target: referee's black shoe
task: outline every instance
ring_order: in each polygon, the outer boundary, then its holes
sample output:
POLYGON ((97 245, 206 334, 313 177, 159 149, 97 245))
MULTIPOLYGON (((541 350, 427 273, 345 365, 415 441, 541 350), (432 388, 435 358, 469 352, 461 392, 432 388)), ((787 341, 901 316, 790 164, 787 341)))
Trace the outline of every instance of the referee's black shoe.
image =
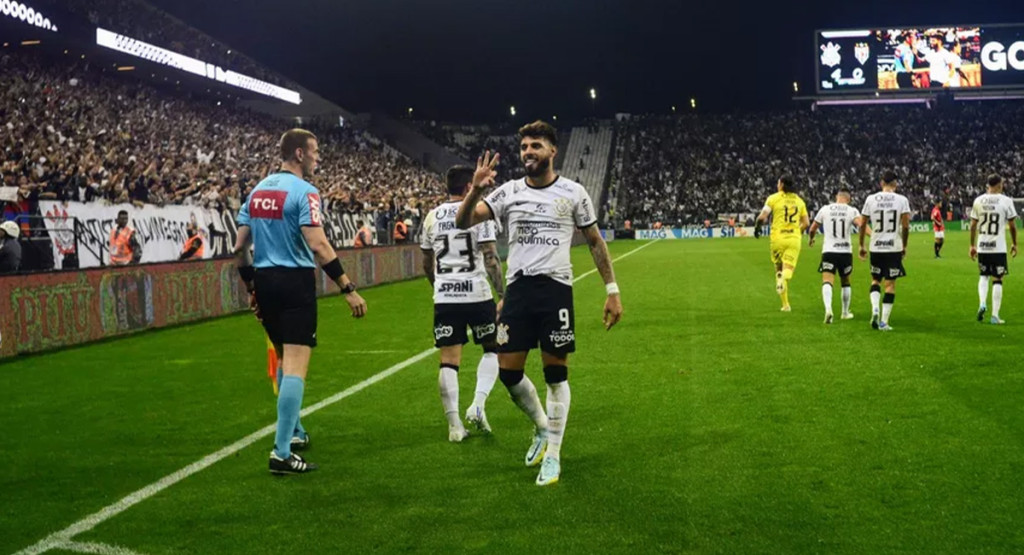
POLYGON ((311 437, 307 431, 304 438, 297 435, 293 436, 290 441, 290 447, 291 451, 303 451, 309 449, 311 446, 311 437))
POLYGON ((286 459, 279 457, 273 450, 270 455, 269 464, 269 470, 272 474, 279 475, 301 474, 310 472, 319 469, 315 463, 307 462, 298 455, 293 453, 286 459))

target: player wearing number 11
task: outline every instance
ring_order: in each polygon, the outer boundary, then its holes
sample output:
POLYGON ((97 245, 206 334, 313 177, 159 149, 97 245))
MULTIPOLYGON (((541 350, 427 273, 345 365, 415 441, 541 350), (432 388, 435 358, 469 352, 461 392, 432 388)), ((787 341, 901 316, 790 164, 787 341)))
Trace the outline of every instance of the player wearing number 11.
POLYGON ((808 215, 805 203, 795 192, 793 178, 784 175, 778 182, 778 192, 769 196, 758 218, 758 224, 755 229, 755 234, 759 236, 760 225, 772 214, 770 245, 770 256, 776 272, 776 290, 782 301, 782 312, 791 311, 788 295, 788 283, 792 279, 800 254, 803 232, 808 226, 808 215))
POLYGON ((906 197, 896 192, 898 180, 894 171, 885 171, 881 180, 882 191, 869 196, 865 202, 859 227, 860 258, 864 260, 868 254, 865 245, 865 233, 867 225, 872 226, 870 257, 872 281, 870 296, 872 308, 871 325, 874 330, 890 331, 889 321, 895 298, 896 279, 906 276, 903 261, 909 236, 910 206, 906 197), (883 284, 885 291, 884 299, 881 292, 883 284))

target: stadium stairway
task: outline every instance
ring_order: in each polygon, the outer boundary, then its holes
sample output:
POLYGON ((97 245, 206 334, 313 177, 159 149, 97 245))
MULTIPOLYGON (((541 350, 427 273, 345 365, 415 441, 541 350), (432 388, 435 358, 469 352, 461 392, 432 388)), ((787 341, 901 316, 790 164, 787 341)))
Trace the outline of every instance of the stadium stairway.
POLYGON ((613 143, 614 130, 612 126, 600 123, 597 127, 573 127, 559 171, 561 175, 578 182, 584 186, 594 203, 596 210, 601 211, 604 191, 608 174, 609 164, 613 143))

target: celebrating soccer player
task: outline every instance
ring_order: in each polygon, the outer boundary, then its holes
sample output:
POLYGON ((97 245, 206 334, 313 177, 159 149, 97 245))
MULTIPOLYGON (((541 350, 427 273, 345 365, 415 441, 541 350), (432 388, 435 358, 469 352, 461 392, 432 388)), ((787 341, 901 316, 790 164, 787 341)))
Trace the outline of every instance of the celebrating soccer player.
POLYGON ((366 305, 345 273, 322 227, 321 202, 318 191, 310 182, 319 159, 318 138, 306 130, 294 129, 285 133, 280 140, 281 170, 265 178, 254 189, 241 207, 238 217, 238 237, 234 251, 239 263, 238 271, 252 296, 251 301, 281 362, 279 369, 278 417, 274 448, 269 457, 269 471, 275 474, 298 474, 315 470, 318 466, 308 462, 292 451, 309 447, 309 438, 299 421, 306 375, 312 348, 316 346, 317 307, 315 258, 325 272, 341 289, 354 317, 360 318, 366 314, 366 305), (250 259, 250 242, 254 247, 250 259))
POLYGON ((536 431, 525 460, 527 466, 542 465, 536 483, 542 486, 557 482, 560 476, 560 451, 570 404, 567 362, 569 353, 575 351, 574 314, 570 249, 575 228, 579 228, 589 245, 594 262, 606 286, 607 297, 604 306, 604 323, 608 330, 621 319, 622 305, 607 247, 596 225, 597 217, 590 197, 581 185, 556 174, 553 167, 558 145, 556 130, 550 124, 538 121, 520 128, 520 157, 525 167, 526 178, 507 182, 481 200, 486 189, 493 186, 499 156, 487 153, 479 159, 473 179, 456 219, 459 228, 465 230, 491 219, 499 220, 509 232, 508 288, 497 331, 500 370, 499 375, 515 403, 534 421, 536 431), (527 356, 539 343, 547 388, 547 412, 542 408, 535 386, 524 373, 527 356))
POLYGON ((792 278, 800 255, 803 231, 808 228, 808 215, 805 203, 795 192, 793 177, 784 176, 779 179, 777 186, 778 191, 769 196, 757 219, 754 236, 760 236, 761 225, 767 221, 768 217, 772 216, 770 243, 770 257, 775 268, 776 282, 776 290, 782 301, 782 311, 788 313, 791 309, 788 296, 789 282, 792 278))
POLYGON ((977 256, 980 274, 978 290, 979 300, 978 321, 983 321, 987 307, 988 287, 990 278, 992 282, 992 311, 990 323, 999 325, 1005 323, 999 316, 1002 299, 1002 285, 1004 277, 1008 274, 1008 266, 1005 228, 1009 225, 1012 242, 1011 253, 1014 258, 1018 253, 1016 223, 1017 213, 1012 200, 1003 194, 1004 182, 1001 176, 994 174, 987 179, 987 193, 980 196, 975 200, 971 212, 971 237, 970 255, 973 261, 977 256))
POLYGON ((898 186, 897 175, 892 171, 885 171, 881 180, 881 192, 870 195, 866 200, 859 223, 860 259, 865 260, 868 251, 865 246, 865 233, 867 225, 872 226, 870 256, 872 281, 870 295, 872 308, 871 325, 874 330, 891 331, 889 320, 894 303, 896 280, 907 275, 902 262, 906 252, 906 246, 909 236, 910 206, 906 197, 895 192, 898 186), (881 292, 884 283, 885 294, 883 299, 881 292), (880 300, 882 307, 879 311, 880 300))
POLYGON ((820 209, 809 230, 809 246, 813 246, 816 233, 821 228, 825 238, 822 250, 822 256, 818 271, 822 274, 822 296, 825 308, 825 324, 831 324, 833 320, 832 301, 835 275, 839 274, 842 287, 842 306, 841 319, 853 319, 850 307, 852 292, 850 277, 853 271, 852 238, 855 226, 860 214, 857 209, 849 205, 851 198, 850 191, 844 188, 838 191, 835 202, 820 209))
POLYGON ((459 230, 455 223, 455 216, 476 170, 467 166, 454 166, 447 171, 446 184, 449 200, 428 213, 424 221, 421 248, 424 254, 423 269, 434 290, 434 345, 440 349, 439 389, 449 431, 449 441, 460 442, 469 434, 459 418, 459 389, 458 376, 463 346, 468 342, 467 327, 472 328, 474 343, 483 346, 484 354, 478 365, 475 399, 466 412, 466 420, 485 433, 491 431, 485 412, 485 402, 498 377, 499 367, 496 342, 496 329, 497 312, 488 277, 501 300, 504 291, 501 262, 497 254, 495 221, 485 221, 466 231, 459 230))

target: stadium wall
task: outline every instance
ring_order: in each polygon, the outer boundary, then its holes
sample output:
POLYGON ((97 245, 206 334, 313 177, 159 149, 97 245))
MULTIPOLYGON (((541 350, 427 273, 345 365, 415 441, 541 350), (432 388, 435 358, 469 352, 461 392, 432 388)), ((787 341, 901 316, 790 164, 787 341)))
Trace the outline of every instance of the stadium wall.
MULTIPOLYGON (((233 258, 110 268, 99 268, 80 271, 31 274, 0 277, 0 351, 0 359, 76 345, 163 327, 182 324, 237 313, 248 309, 248 296, 238 276, 233 258)), ((399 281, 422 276, 422 255, 417 245, 400 246, 338 251, 338 255, 350 278, 361 287, 399 281)), ((319 296, 338 294, 338 288, 320 270, 317 282, 319 296)))

